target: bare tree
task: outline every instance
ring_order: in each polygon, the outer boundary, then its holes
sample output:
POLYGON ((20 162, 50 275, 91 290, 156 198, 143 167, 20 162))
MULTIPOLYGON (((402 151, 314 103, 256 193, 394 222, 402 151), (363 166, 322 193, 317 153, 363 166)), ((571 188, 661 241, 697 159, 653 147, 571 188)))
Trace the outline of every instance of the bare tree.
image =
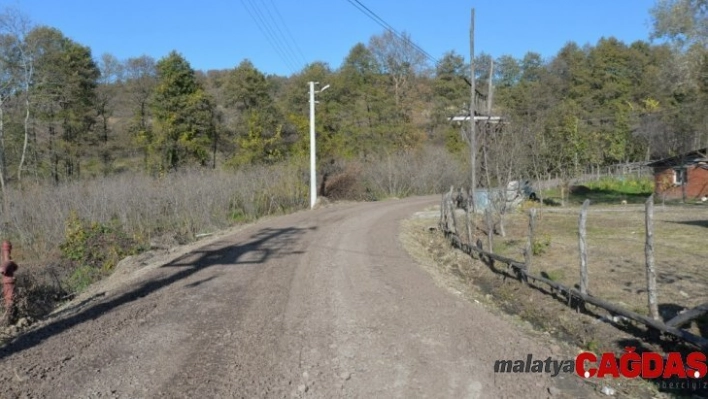
POLYGON ((129 96, 130 105, 134 111, 134 117, 133 130, 148 130, 149 106, 149 98, 157 82, 156 61, 151 57, 145 55, 137 58, 129 58, 125 63, 124 70, 124 76, 126 85, 126 89, 129 96))
POLYGON ((0 30, 14 39, 14 51, 16 52, 17 62, 14 66, 18 73, 20 85, 22 90, 25 113, 23 125, 24 131, 24 137, 21 156, 18 168, 17 177, 20 182, 22 178, 22 173, 26 160, 30 138, 31 131, 30 126, 31 110, 30 87, 34 73, 34 54, 32 45, 27 40, 29 34, 33 27, 33 25, 29 18, 18 10, 13 8, 7 8, 0 17, 0 30))
POLYGON ((101 76, 98 82, 95 105, 99 123, 99 139, 103 147, 100 152, 101 159, 103 164, 104 174, 108 174, 111 170, 113 159, 109 146, 109 141, 110 131, 109 120, 113 114, 116 104, 117 91, 123 79, 123 65, 113 54, 104 53, 99 60, 98 65, 101 72, 101 76))
POLYGON ((484 141, 484 150, 485 175, 489 185, 496 188, 489 187, 489 200, 498 218, 498 232, 501 236, 505 236, 505 217, 511 209, 513 203, 521 199, 523 183, 525 156, 523 149, 523 143, 520 136, 522 127, 509 124, 499 124, 487 123, 483 130, 485 134, 484 141))
POLYGON ((412 128, 413 110, 416 97, 415 90, 419 88, 416 82, 416 78, 422 75, 426 70, 426 57, 406 33, 398 34, 387 31, 379 36, 373 36, 369 43, 369 48, 377 64, 381 68, 380 73, 388 78, 388 90, 390 90, 394 101, 391 107, 390 120, 396 125, 392 136, 399 147, 405 148, 410 146, 418 138, 412 128))
POLYGON ((12 36, 5 34, 0 31, 0 189, 2 193, 3 203, 5 198, 6 166, 7 167, 4 140, 5 142, 5 130, 4 126, 5 114, 4 112, 7 101, 11 96, 15 86, 15 80, 12 71, 13 55, 13 45, 14 41, 12 36))
POLYGON ((387 30, 382 35, 374 36, 370 40, 369 47, 377 62, 392 79, 396 104, 400 106, 404 100, 411 80, 424 69, 426 58, 413 42, 409 34, 404 31, 401 35, 397 35, 387 30))

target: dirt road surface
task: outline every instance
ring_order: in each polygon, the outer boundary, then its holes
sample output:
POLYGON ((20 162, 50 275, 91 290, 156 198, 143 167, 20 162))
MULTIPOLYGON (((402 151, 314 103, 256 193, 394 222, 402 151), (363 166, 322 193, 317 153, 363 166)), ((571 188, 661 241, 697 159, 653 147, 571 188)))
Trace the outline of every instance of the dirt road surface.
POLYGON ((406 253, 397 237, 401 220, 437 201, 437 196, 375 203, 345 204, 265 220, 178 252, 134 260, 132 265, 122 265, 114 276, 0 350, 0 398, 230 398, 234 397, 389 398, 502 398, 587 397, 594 392, 572 375, 562 379, 544 374, 495 374, 492 367, 496 359, 525 359, 528 353, 542 360, 557 353, 548 344, 522 332, 510 322, 435 285, 430 276, 406 253))

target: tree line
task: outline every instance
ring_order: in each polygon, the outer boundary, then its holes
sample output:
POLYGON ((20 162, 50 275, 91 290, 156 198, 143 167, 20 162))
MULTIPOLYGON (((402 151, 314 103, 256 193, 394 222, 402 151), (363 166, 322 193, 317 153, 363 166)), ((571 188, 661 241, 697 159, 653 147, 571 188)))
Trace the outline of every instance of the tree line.
MULTIPOLYGON (((403 151, 415 151, 427 145, 444 146, 463 160, 466 153, 466 125, 451 122, 453 116, 468 115, 470 97, 469 62, 452 50, 433 62, 420 52, 410 36, 385 32, 353 46, 340 66, 335 68, 323 62, 313 62, 291 76, 266 75, 245 59, 229 70, 195 71, 181 53, 174 51, 158 60, 146 55, 120 60, 108 53, 96 58, 89 47, 73 41, 56 28, 33 25, 29 17, 9 7, 0 14, 0 187, 30 179, 58 182, 140 169, 156 175, 187 167, 235 167, 305 158, 308 153, 308 81, 330 84, 330 89, 317 95, 318 156, 323 165, 336 159, 363 159, 403 151)), ((483 129, 480 149, 481 169, 487 173, 481 185, 500 183, 509 167, 526 170, 528 175, 574 174, 586 166, 645 160, 708 146, 708 126, 704 110, 708 104, 708 60, 705 0, 662 0, 652 10, 655 38, 662 39, 659 45, 643 40, 628 44, 610 37, 582 46, 570 41, 549 60, 532 51, 522 57, 478 55, 475 61, 480 113, 503 117, 503 123, 483 129)))

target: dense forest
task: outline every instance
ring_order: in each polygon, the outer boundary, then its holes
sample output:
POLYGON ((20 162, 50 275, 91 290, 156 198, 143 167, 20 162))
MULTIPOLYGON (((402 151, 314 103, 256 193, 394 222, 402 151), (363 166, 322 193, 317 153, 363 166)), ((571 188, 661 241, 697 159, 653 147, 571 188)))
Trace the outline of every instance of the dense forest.
MULTIPOLYGON (((452 153, 465 154, 464 125, 450 121, 450 117, 469 114, 469 64, 462 55, 450 51, 434 63, 421 53, 410 36, 385 32, 353 46, 339 67, 314 61, 292 77, 265 75, 246 59, 230 70, 195 71, 177 50, 157 60, 145 55, 120 61, 110 54, 96 55, 55 28, 35 25, 18 10, 6 9, 0 18, 0 185, 14 184, 26 179, 64 181, 136 170, 158 174, 185 167, 237 167, 247 164, 271 164, 287 158, 305 157, 308 149, 308 81, 328 83, 332 88, 318 95, 318 155, 322 165, 337 159, 364 159, 378 154, 417 150, 425 146, 444 146, 452 153)), ((642 41, 627 44, 609 36, 584 47, 570 41, 548 60, 531 51, 520 59, 505 55, 494 59, 483 53, 475 57, 479 115, 503 116, 503 133, 489 137, 481 148, 489 151, 487 160, 513 149, 516 166, 532 168, 538 174, 575 171, 593 165, 646 160, 708 145, 708 127, 704 110, 708 102, 708 60, 705 0, 678 0, 660 3, 652 10, 655 37, 664 39, 661 45, 642 41)))

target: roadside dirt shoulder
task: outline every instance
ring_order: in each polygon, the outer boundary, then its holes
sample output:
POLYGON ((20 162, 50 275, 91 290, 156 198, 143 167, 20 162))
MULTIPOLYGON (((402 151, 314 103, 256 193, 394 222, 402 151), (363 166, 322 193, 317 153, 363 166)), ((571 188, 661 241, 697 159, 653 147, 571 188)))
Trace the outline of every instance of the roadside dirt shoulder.
MULTIPOLYGON (((594 340, 599 336, 609 336, 624 342, 635 342, 636 338, 598 320, 575 313, 549 295, 527 287, 512 279, 507 279, 491 271, 488 266, 451 247, 444 237, 437 230, 439 211, 432 207, 423 212, 419 212, 402 224, 401 241, 406 249, 431 276, 438 286, 467 301, 483 308, 511 325, 522 334, 527 335, 541 346, 528 350, 536 358, 544 359, 549 357, 573 360, 580 351, 591 349, 599 354, 601 347, 594 340), (540 347, 541 352, 532 352, 540 347)), ((588 390, 598 395, 604 387, 611 388, 617 398, 670 398, 667 394, 659 392, 654 385, 642 380, 619 379, 595 380, 582 381, 573 374, 555 380, 560 389, 580 383, 588 390)), ((513 374, 497 376, 497 378, 514 378, 513 374)))

